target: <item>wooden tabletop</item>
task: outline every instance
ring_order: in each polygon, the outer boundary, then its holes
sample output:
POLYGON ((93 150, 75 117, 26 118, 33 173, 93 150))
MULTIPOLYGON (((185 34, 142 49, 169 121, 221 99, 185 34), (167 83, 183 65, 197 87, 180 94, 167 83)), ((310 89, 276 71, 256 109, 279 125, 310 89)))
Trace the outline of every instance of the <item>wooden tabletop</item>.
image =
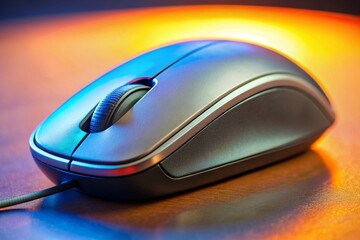
POLYGON ((36 166, 29 152, 28 139, 32 130, 56 108, 78 90, 105 72, 126 60, 149 49, 180 40, 208 38, 236 39, 260 44, 283 53, 310 71, 329 95, 337 114, 336 124, 307 152, 284 162, 197 190, 151 202, 133 203, 112 202, 89 197, 71 190, 46 198, 5 209, 0 212, 0 239, 142 239, 146 238, 185 239, 189 238, 204 239, 360 239, 360 18, 352 16, 321 12, 289 9, 236 6, 194 6, 183 7, 155 8, 53 16, 0 22, 0 200, 48 187, 53 185, 36 166))

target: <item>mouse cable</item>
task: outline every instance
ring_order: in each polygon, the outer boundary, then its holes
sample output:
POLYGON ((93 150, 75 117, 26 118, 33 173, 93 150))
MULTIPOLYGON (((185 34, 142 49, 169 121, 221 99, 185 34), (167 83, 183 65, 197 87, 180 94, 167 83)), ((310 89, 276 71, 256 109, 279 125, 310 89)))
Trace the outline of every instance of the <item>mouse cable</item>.
POLYGON ((77 186, 77 182, 73 180, 69 180, 71 181, 64 182, 58 185, 45 189, 16 197, 11 198, 3 200, 0 200, 0 209, 3 208, 23 203, 31 201, 51 195, 67 190, 73 188, 77 186))

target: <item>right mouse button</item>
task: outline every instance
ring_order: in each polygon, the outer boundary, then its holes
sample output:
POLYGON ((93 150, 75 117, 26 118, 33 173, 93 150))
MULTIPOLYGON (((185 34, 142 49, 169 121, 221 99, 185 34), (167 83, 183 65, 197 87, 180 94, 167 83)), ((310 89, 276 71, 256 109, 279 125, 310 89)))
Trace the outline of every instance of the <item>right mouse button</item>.
POLYGON ((332 121, 325 116, 322 109, 307 95, 297 90, 285 87, 278 87, 258 93, 239 103, 218 117, 172 154, 160 164, 166 173, 173 177, 178 178, 224 166, 229 163, 244 162, 244 168, 237 171, 229 171, 239 173, 277 161, 304 150, 314 141, 331 125, 332 121), (269 157, 273 152, 275 157, 269 157))

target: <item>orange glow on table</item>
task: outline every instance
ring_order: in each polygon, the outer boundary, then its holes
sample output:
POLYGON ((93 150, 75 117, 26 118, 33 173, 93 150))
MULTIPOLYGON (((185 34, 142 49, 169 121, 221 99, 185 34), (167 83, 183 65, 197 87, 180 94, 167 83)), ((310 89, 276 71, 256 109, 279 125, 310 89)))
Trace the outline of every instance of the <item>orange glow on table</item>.
MULTIPOLYGON (((350 239, 360 235, 360 81, 360 21, 359 17, 330 13, 279 8, 236 6, 192 6, 115 11, 50 17, 45 20, 41 18, 0 24, 0 55, 8 57, 0 59, 1 88, 6 88, 7 84, 6 79, 17 81, 26 87, 32 81, 26 82, 30 72, 32 79, 48 79, 52 84, 50 92, 44 94, 58 94, 57 89, 62 91, 58 100, 64 100, 77 90, 111 68, 132 57, 143 52, 169 43, 192 39, 217 38, 238 40, 260 44, 284 54, 311 72, 329 95, 337 114, 336 124, 312 147, 323 160, 330 174, 330 185, 322 186, 311 202, 306 203, 295 216, 260 237, 272 239, 304 239, 339 238, 350 239), (18 65, 22 65, 22 71, 14 70, 18 65)), ((54 109, 61 102, 55 102, 48 106, 47 112, 54 109)))

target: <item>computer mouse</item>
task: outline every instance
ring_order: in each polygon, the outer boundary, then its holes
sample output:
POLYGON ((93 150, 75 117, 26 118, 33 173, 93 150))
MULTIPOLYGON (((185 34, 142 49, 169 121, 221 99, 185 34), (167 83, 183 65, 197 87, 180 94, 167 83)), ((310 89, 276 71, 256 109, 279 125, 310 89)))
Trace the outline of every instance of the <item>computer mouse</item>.
POLYGON ((44 173, 55 183, 73 180, 78 181, 77 190, 98 197, 123 200, 154 198, 195 188, 221 180, 279 161, 304 151, 334 122, 335 116, 333 108, 324 92, 310 75, 288 58, 272 50, 250 43, 221 40, 199 40, 176 43, 153 50, 132 59, 102 76, 75 94, 39 125, 30 137, 30 148, 35 161, 44 173))

